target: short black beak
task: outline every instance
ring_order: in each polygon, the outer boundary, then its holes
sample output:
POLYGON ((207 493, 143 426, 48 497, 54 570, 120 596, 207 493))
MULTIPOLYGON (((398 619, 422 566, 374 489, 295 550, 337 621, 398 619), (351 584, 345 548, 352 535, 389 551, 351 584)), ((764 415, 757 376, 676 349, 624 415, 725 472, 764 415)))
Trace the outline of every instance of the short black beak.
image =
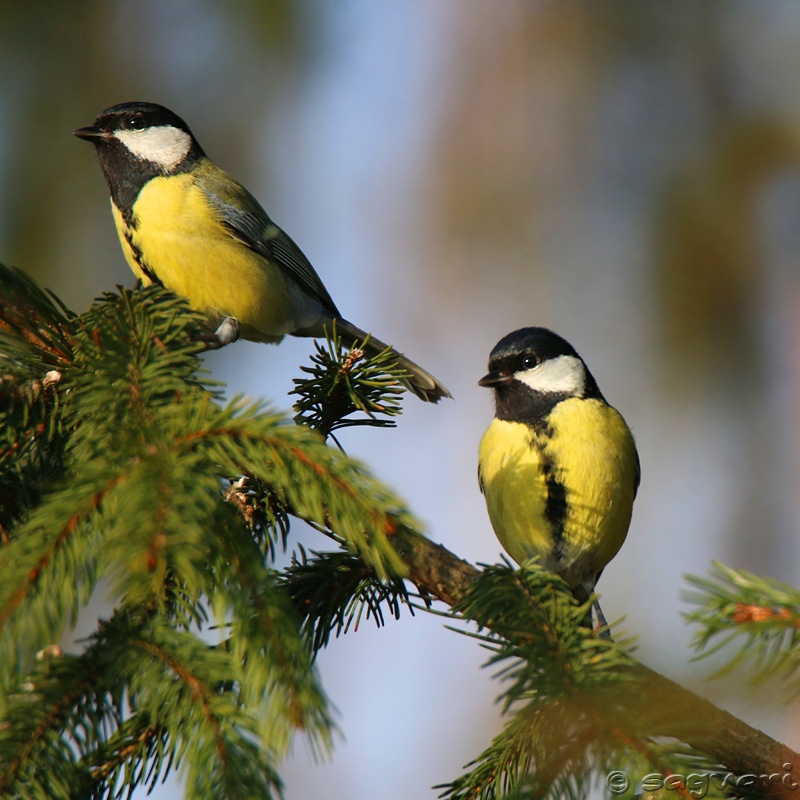
POLYGON ((491 371, 478 381, 478 385, 484 387, 493 388, 498 385, 510 382, 514 377, 510 374, 505 372, 495 371, 491 371))
POLYGON ((77 137, 91 142, 106 141, 111 138, 111 134, 108 132, 94 126, 88 126, 74 131, 73 134, 77 137))

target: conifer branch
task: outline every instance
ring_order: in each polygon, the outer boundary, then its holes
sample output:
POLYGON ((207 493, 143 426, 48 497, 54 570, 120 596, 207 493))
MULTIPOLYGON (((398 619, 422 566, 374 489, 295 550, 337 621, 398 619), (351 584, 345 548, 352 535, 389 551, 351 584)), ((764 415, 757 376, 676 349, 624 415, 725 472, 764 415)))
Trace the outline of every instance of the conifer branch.
POLYGON ((714 673, 717 678, 749 665, 751 669, 750 681, 761 684, 768 679, 778 679, 785 685, 788 700, 800 694, 800 681, 797 677, 797 670, 800 665, 800 590, 779 581, 755 575, 744 570, 734 570, 715 561, 709 578, 689 576, 688 581, 693 588, 685 597, 697 608, 686 617, 698 625, 694 646, 700 657, 707 657, 718 652, 738 639, 744 639, 744 644, 731 653, 727 663, 714 673))
POLYGON ((294 379, 295 387, 290 394, 297 395, 295 421, 319 431, 326 440, 338 428, 368 425, 372 427, 394 427, 395 423, 392 418, 403 412, 398 400, 403 391, 399 381, 402 371, 397 367, 390 348, 366 361, 364 348, 356 345, 348 349, 342 345, 335 323, 324 344, 315 340, 316 353, 311 356, 312 367, 301 366, 301 370, 312 377, 294 379))
MULTIPOLYGON (((108 739, 104 746, 94 751, 82 760, 82 764, 90 774, 94 787, 102 787, 106 784, 115 785, 117 773, 127 765, 137 764, 136 772, 149 786, 148 791, 152 789, 159 776, 159 770, 152 768, 147 771, 147 767, 154 754, 154 745, 160 739, 163 746, 164 731, 147 724, 141 715, 123 721, 117 730, 108 739)), ((135 775, 131 785, 137 785, 140 781, 135 775)), ((169 765, 166 766, 165 773, 169 771, 169 765)))
POLYGON ((56 369, 72 360, 72 341, 69 322, 74 315, 52 294, 42 289, 22 270, 10 268, 0 265, 2 285, 0 293, 0 339, 10 341, 16 345, 2 355, 7 362, 19 365, 21 361, 14 358, 13 353, 21 343, 25 343, 27 360, 33 359, 38 365, 56 369))
POLYGON ((372 618, 378 627, 384 625, 387 614, 398 619, 404 607, 413 615, 412 600, 402 578, 398 575, 383 580, 356 555, 344 549, 337 552, 313 552, 309 555, 301 549, 299 557, 295 557, 291 566, 282 573, 281 580, 301 617, 304 631, 311 644, 313 654, 329 644, 331 636, 338 636, 358 627, 362 617, 372 618))
MULTIPOLYGON (((800 765, 800 754, 697 695, 629 657, 626 664, 618 666, 618 679, 604 688, 600 717, 610 721, 622 743, 634 741, 646 744, 652 737, 665 736, 684 742, 716 764, 736 775, 762 775, 785 774, 785 764, 800 765)), ((406 529, 398 533, 395 541, 408 570, 407 578, 427 594, 451 606, 463 603, 474 589, 481 576, 480 572, 442 546, 433 543, 417 532, 406 529)), ((492 619, 482 619, 488 629, 495 628, 492 619)), ((481 605, 477 594, 474 603, 481 605)))
MULTIPOLYGON (((0 570, 14 562, 16 583, 6 580, 0 595, 0 632, 10 616, 29 591, 35 588, 44 569, 51 564, 56 553, 66 544, 78 525, 97 509, 104 496, 122 480, 123 476, 114 476, 106 485, 91 493, 76 511, 67 518, 61 526, 51 531, 52 534, 35 555, 35 563, 27 563, 27 542, 18 537, 0 552, 0 570)), ((50 517, 50 513, 44 513, 42 517, 50 517)), ((34 517, 34 523, 39 523, 38 519, 34 517)))
MULTIPOLYGON (((298 427, 278 413, 223 400, 220 389, 201 379, 196 336, 201 320, 162 288, 108 293, 85 314, 75 316, 20 272, 0 267, 0 337, 3 341, 0 417, 0 785, 10 796, 119 796, 181 765, 190 797, 242 798, 280 793, 275 765, 298 728, 324 749, 330 746, 334 723, 314 666, 315 654, 335 636, 356 629, 363 618, 379 624, 438 599, 456 621, 478 624, 476 636, 504 684, 500 697, 508 719, 505 728, 460 778, 443 788, 450 799, 513 796, 579 797, 600 769, 637 763, 667 775, 692 759, 705 769, 769 775, 798 762, 797 753, 635 661, 629 642, 597 638, 582 624, 587 611, 555 577, 534 565, 476 568, 424 537, 412 514, 368 469, 325 443, 335 430, 359 423, 385 427, 399 410, 397 377, 389 364, 342 347, 335 337, 319 347, 305 378, 296 382, 298 427), (99 580, 108 580, 116 610, 79 652, 37 661, 36 652, 51 646, 86 603, 99 580), (297 552, 290 568, 275 570, 271 560, 296 518, 307 522, 337 545, 335 552, 297 552), (200 637, 213 615, 220 640, 212 645, 200 637)), ((700 582, 698 648, 744 633, 759 655, 757 677, 791 676, 796 665, 800 592, 730 570, 700 582)))

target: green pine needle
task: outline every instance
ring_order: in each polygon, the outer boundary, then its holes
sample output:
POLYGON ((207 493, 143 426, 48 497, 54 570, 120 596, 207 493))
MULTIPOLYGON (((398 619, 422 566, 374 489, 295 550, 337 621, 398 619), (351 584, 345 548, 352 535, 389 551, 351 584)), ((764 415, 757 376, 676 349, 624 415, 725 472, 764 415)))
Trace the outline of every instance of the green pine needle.
POLYGON ((382 580, 362 560, 346 550, 335 552, 312 552, 310 558, 303 549, 281 576, 294 605, 302 614, 305 633, 315 653, 328 645, 331 637, 346 633, 352 628, 357 629, 362 619, 372 619, 379 628, 385 624, 385 613, 398 620, 404 606, 413 614, 412 602, 402 578, 392 577, 382 580))
MULTIPOLYGON (((402 563, 390 543, 396 529, 416 524, 400 500, 362 465, 327 445, 320 433, 256 404, 222 400, 222 390, 204 378, 197 339, 201 321, 182 301, 159 287, 105 293, 84 315, 73 315, 22 273, 0 266, 0 333, 5 343, 0 381, 0 794, 16 797, 116 797, 153 784, 176 766, 184 773, 188 797, 240 798, 277 796, 281 788, 275 765, 301 730, 315 753, 329 752, 335 731, 331 711, 312 662, 322 639, 363 613, 379 615, 403 602, 402 563), (289 545, 293 519, 307 521, 345 549, 335 555, 354 578, 324 612, 330 619, 312 621, 298 606, 297 565, 284 576, 271 565, 277 549, 289 545), (102 581, 115 611, 78 652, 64 653, 54 646, 82 612, 102 581), (39 661, 37 652, 56 654, 39 661)), ((369 364, 351 354, 351 367, 329 380, 331 393, 313 406, 326 433, 357 421, 343 418, 358 408, 380 426, 377 415, 399 413, 391 377, 381 376, 380 358, 369 364)))
POLYGON ((300 366, 301 370, 312 377, 294 379, 295 387, 291 393, 300 396, 294 406, 296 412, 295 421, 317 430, 326 438, 338 429, 355 426, 394 427, 395 423, 391 418, 402 414, 399 398, 403 391, 399 381, 405 374, 395 363, 390 348, 369 359, 365 359, 363 350, 357 344, 350 348, 345 348, 333 325, 333 331, 328 334, 325 343, 315 340, 316 353, 311 356, 312 367, 300 366), (356 419, 351 416, 361 413, 356 419))
POLYGON ((441 787, 442 796, 451 800, 492 800, 501 796, 536 797, 582 797, 593 773, 599 774, 606 763, 621 763, 629 743, 617 733, 620 707, 616 698, 624 694, 631 660, 631 643, 598 637, 584 624, 589 605, 578 603, 564 582, 532 560, 516 570, 507 564, 486 567, 454 611, 466 620, 473 620, 480 629, 490 629, 492 634, 480 634, 491 655, 486 665, 496 668, 496 676, 505 686, 498 699, 508 720, 504 728, 461 778, 441 787))
MULTIPOLYGON (((361 464, 324 440, 352 425, 391 426, 400 409, 401 377, 387 352, 367 361, 360 350, 345 350, 334 334, 316 353, 296 385, 296 421, 259 403, 228 400, 203 371, 197 337, 203 321, 182 301, 159 287, 105 293, 85 314, 75 315, 21 272, 0 267, 0 656, 0 795, 16 798, 120 798, 149 788, 177 768, 191 798, 280 797, 279 764, 300 733, 316 755, 329 753, 337 732, 314 662, 320 648, 369 619, 379 626, 415 605, 404 581, 406 570, 393 545, 420 527, 402 501, 361 464), (102 585, 112 608, 79 649, 65 653, 58 644, 102 585), (308 551, 293 544, 292 523, 307 522, 334 551, 308 551), (276 551, 296 548, 287 568, 275 567, 276 551)), ((498 683, 505 727, 457 780, 441 787, 446 798, 582 797, 612 768, 636 775, 686 770, 686 755, 672 742, 653 742, 625 712, 632 662, 630 641, 599 638, 584 625, 588 611, 558 578, 531 561, 515 571, 508 564, 488 568, 460 589, 454 616, 473 623, 498 683)), ((748 646, 732 665, 751 659, 762 677, 794 673, 800 597, 792 587, 719 567, 711 579, 695 579, 699 648, 745 633, 748 646)))
POLYGON ((762 683, 770 679, 781 679, 788 690, 786 700, 793 699, 800 691, 800 680, 797 676, 800 660, 800 590, 771 578, 758 576, 743 570, 735 570, 714 561, 709 578, 687 576, 687 580, 696 590, 684 594, 686 600, 698 608, 685 616, 699 627, 692 641, 700 659, 721 651, 736 640, 745 639, 723 666, 715 672, 714 677, 720 677, 746 666, 750 668, 752 683, 762 683))

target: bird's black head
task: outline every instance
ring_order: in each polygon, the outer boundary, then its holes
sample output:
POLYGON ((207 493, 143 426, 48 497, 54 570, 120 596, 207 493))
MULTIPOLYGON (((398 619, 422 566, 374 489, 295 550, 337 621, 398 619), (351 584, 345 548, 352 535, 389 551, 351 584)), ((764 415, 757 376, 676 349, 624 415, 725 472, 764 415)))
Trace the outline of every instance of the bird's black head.
POLYGON ((186 123, 170 110, 157 104, 142 102, 130 102, 113 106, 102 112, 91 126, 73 131, 75 135, 94 144, 115 204, 123 211, 131 206, 143 185, 153 177, 188 171, 204 154, 186 123))
POLYGON ((579 355, 567 341, 548 329, 537 327, 529 327, 514 331, 499 341, 490 354, 488 374, 479 380, 479 385, 494 389, 496 400, 496 416, 500 419, 534 424, 545 417, 557 403, 570 397, 604 399, 594 379, 579 355))

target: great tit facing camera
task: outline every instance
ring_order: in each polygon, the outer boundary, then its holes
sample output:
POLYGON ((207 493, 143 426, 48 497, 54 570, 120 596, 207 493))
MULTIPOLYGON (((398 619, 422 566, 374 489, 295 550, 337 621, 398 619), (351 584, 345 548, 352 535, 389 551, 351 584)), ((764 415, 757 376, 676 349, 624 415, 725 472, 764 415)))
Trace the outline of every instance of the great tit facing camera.
MULTIPOLYGON (((323 337, 336 321, 336 331, 347 340, 363 342, 367 334, 341 316, 326 288, 298 246, 274 223, 251 194, 216 165, 205 154, 185 122, 167 108, 152 103, 134 102, 117 105, 103 111, 90 126, 76 130, 73 134, 94 144, 111 194, 112 211, 124 254, 133 272, 146 285, 157 283, 186 298, 192 308, 206 315, 218 347, 242 338, 260 342, 277 343, 286 335, 323 337)), ((451 395, 437 379, 410 360, 397 353, 397 362, 409 375, 405 385, 421 399, 432 402, 451 395)), ((372 356, 388 346, 371 336, 363 348, 372 356)))
POLYGON ((531 327, 514 331, 499 341, 490 354, 488 373, 478 383, 495 391, 496 413, 479 446, 479 480, 494 531, 505 550, 518 564, 536 555, 543 566, 562 577, 582 603, 587 600, 603 570, 618 551, 627 535, 640 476, 639 459, 632 435, 622 416, 607 403, 583 360, 567 341, 545 328, 531 327))

